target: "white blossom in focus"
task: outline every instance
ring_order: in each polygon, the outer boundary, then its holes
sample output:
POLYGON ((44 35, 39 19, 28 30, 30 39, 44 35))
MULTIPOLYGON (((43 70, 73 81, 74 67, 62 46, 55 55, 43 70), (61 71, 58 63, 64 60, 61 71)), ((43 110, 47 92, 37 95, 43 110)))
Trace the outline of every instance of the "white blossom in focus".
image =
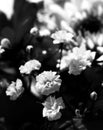
POLYGON ((11 100, 15 100, 23 93, 24 89, 22 86, 23 86, 22 81, 19 79, 17 79, 16 82, 12 81, 10 85, 8 87, 6 91, 6 94, 8 97, 9 95, 11 100))
POLYGON ((59 30, 61 31, 57 31, 51 35, 51 38, 55 39, 53 41, 54 44, 65 43, 74 42, 73 39, 74 35, 71 33, 64 30, 59 30))
POLYGON ((49 121, 60 119, 62 115, 60 111, 60 109, 64 109, 65 107, 64 103, 63 102, 62 97, 55 99, 55 97, 50 97, 52 96, 48 97, 44 103, 42 104, 44 105, 43 112, 43 117, 47 117, 49 121))
POLYGON ((95 56, 95 52, 91 52, 90 50, 86 50, 85 44, 83 44, 79 47, 74 47, 73 50, 68 52, 68 55, 64 56, 62 59, 61 65, 61 69, 63 69, 65 67, 69 67, 69 74, 78 75, 84 70, 85 70, 88 65, 90 67, 92 63, 93 59, 94 61, 95 56))
POLYGON ((45 71, 43 72, 36 77, 36 82, 34 79, 33 82, 31 84, 31 92, 36 96, 44 95, 48 95, 55 92, 55 91, 59 91, 60 85, 61 87, 61 82, 60 75, 57 75, 57 73, 52 71, 45 71))
POLYGON ((32 60, 30 60, 23 65, 22 64, 19 68, 21 74, 29 74, 34 70, 39 70, 41 66, 41 64, 38 60, 34 59, 32 60))

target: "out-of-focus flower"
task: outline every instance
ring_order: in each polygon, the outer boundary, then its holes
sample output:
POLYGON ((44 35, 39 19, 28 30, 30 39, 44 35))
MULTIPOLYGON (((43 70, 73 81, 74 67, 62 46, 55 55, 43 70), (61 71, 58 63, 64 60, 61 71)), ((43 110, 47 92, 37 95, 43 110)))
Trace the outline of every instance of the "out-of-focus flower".
POLYGON ((95 52, 91 52, 90 50, 86 50, 85 44, 83 44, 79 47, 74 47, 73 50, 68 52, 68 55, 63 57, 62 59, 61 66, 65 63, 65 67, 69 67, 69 74, 78 75, 82 72, 81 71, 85 70, 87 66, 91 66, 93 59, 94 61, 95 56, 95 52))
POLYGON ((61 87, 61 82, 60 75, 57 75, 57 73, 52 71, 45 71, 43 72, 36 77, 36 81, 34 80, 32 81, 31 86, 31 92, 36 96, 44 95, 48 95, 55 92, 55 91, 59 91, 60 85, 61 87))
POLYGON ((32 60, 31 60, 27 62, 23 65, 22 64, 19 68, 21 74, 29 74, 34 70, 39 70, 41 66, 41 64, 38 60, 34 59, 32 60))
POLYGON ((52 15, 51 14, 48 10, 48 12, 44 10, 43 12, 43 10, 41 11, 42 10, 38 11, 37 15, 38 21, 44 25, 45 25, 46 28, 50 30, 54 30, 57 26, 56 24, 55 17, 52 15))
POLYGON ((59 30, 61 31, 57 31, 51 35, 51 38, 55 39, 53 41, 54 44, 65 43, 74 42, 73 37, 75 36, 73 34, 64 30, 59 30))
POLYGON ((71 33, 74 33, 74 31, 72 27, 70 27, 70 26, 66 21, 62 20, 61 19, 60 26, 61 24, 61 29, 64 30, 65 30, 71 33))
POLYGON ((39 31, 39 35, 42 37, 43 36, 49 36, 51 34, 50 30, 46 29, 48 28, 42 27, 41 27, 39 31))
POLYGON ((89 32, 85 32, 85 38, 87 46, 88 47, 91 49, 94 49, 92 48, 97 47, 97 52, 98 50, 101 54, 102 52, 103 38, 103 32, 101 31, 102 32, 92 33, 92 34, 89 32))
POLYGON ((23 93, 24 89, 22 86, 23 86, 22 81, 19 79, 17 79, 16 82, 12 81, 12 82, 8 87, 6 91, 6 94, 8 97, 9 95, 11 100, 15 100, 23 93))
POLYGON ((63 102, 62 97, 55 99, 55 97, 50 97, 52 96, 48 97, 44 103, 42 104, 44 105, 43 112, 43 117, 47 117, 49 121, 60 119, 62 115, 60 111, 60 109, 64 109, 65 107, 64 103, 63 102))
POLYGON ((99 18, 101 17, 102 19, 103 11, 103 1, 102 0, 96 1, 98 0, 95 0, 92 5, 91 12, 93 15, 99 18))

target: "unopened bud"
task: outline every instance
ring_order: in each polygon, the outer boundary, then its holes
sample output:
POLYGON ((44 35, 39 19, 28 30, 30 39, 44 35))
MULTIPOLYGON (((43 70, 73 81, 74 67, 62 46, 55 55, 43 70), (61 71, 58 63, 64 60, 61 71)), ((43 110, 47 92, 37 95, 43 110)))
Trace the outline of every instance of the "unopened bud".
POLYGON ((1 44, 2 48, 10 48, 10 44, 11 44, 9 39, 8 38, 4 38, 1 40, 1 44))
POLYGON ((91 91, 90 97, 92 100, 96 100, 97 98, 97 94, 94 90, 92 93, 91 91))
POLYGON ((28 52, 32 52, 30 51, 34 48, 33 47, 32 45, 28 45, 26 48, 27 53, 28 52))
POLYGON ((75 110, 75 114, 77 117, 81 117, 80 110, 78 109, 75 110))
POLYGON ((36 35, 38 31, 38 28, 37 27, 33 27, 32 29, 31 27, 30 34, 36 35))
POLYGON ((46 55, 47 53, 46 49, 45 51, 44 49, 42 52, 43 55, 46 55))

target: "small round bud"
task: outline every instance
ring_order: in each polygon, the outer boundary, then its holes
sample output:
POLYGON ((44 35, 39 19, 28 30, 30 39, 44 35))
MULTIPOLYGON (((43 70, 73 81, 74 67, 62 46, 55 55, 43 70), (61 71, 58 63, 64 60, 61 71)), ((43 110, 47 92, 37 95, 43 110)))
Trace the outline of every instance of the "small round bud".
POLYGON ((97 94, 94 90, 92 93, 91 91, 90 97, 92 100, 96 100, 97 98, 97 94))
POLYGON ((46 49, 45 51, 44 49, 42 52, 43 55, 46 55, 47 53, 46 49))
POLYGON ((59 58, 57 61, 57 63, 60 63, 61 62, 59 58))
POLYGON ((37 34, 38 30, 38 28, 37 27, 33 27, 32 29, 31 27, 30 34, 36 35, 34 34, 37 34))
POLYGON ((11 44, 9 39, 7 38, 3 38, 1 41, 1 47, 4 48, 10 48, 10 44, 11 44))
POLYGON ((60 68, 60 64, 58 63, 56 66, 56 68, 60 68))
POLYGON ((80 110, 79 109, 75 109, 75 114, 77 117, 81 117, 80 110))
POLYGON ((28 45, 26 48, 26 50, 28 53, 32 51, 31 50, 33 49, 33 46, 32 45, 28 45))

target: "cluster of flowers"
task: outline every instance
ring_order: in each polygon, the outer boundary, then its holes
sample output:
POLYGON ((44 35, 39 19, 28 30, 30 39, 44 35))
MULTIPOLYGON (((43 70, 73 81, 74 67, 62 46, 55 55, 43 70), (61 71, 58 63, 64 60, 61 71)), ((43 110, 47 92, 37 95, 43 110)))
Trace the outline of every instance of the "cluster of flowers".
MULTIPOLYGON (((35 25, 32 29, 31 27, 30 33, 34 37, 38 36, 40 37, 44 37, 49 36, 49 37, 52 41, 53 46, 58 46, 58 51, 59 57, 57 60, 57 65, 56 63, 57 70, 55 71, 51 71, 53 70, 47 71, 45 70, 41 71, 42 64, 39 60, 32 58, 27 61, 24 65, 19 66, 18 70, 20 74, 24 79, 27 75, 30 79, 29 88, 31 93, 35 96, 40 99, 44 97, 44 102, 40 101, 43 107, 43 117, 47 117, 49 121, 60 119, 62 115, 62 111, 59 110, 66 108, 65 107, 65 105, 61 96, 60 97, 56 97, 56 93, 59 93, 60 89, 62 85, 62 80, 60 74, 62 72, 66 70, 68 71, 68 75, 71 75, 78 76, 88 68, 92 67, 92 64, 94 60, 95 60, 100 67, 103 65, 103 38, 102 36, 103 32, 93 33, 91 34, 87 31, 84 36, 84 38, 80 33, 79 37, 76 33, 74 29, 75 28, 75 24, 87 18, 87 13, 91 14, 92 2, 89 3, 89 0, 86 4, 85 1, 81 4, 81 8, 75 4, 68 2, 64 2, 64 6, 63 7, 55 2, 54 0, 49 1, 45 0, 44 1, 44 9, 38 11, 37 16, 39 23, 41 23, 39 27, 35 25), (96 56, 96 51, 100 53, 98 59, 96 56), (86 9, 83 5, 87 5, 86 9), (96 50, 97 51, 93 50, 96 46, 96 50), (57 31, 56 28, 60 28, 57 31)), ((23 82, 20 78, 17 78, 15 82, 13 81, 8 85, 7 86, 6 90, 6 94, 8 97, 9 95, 11 100, 15 100, 21 96, 25 89, 23 82)), ((10 41, 5 38, 1 40, 0 49, 0 54, 4 53, 10 46, 10 41)), ((29 54, 32 49, 34 49, 34 46, 30 45, 26 45, 26 50, 29 54)), ((100 5, 99 5, 97 9, 98 11, 98 16, 102 15, 103 11, 100 5)), ((91 99, 94 95, 96 95, 95 100, 97 97, 96 92, 91 93, 91 99)), ((45 49, 42 53, 45 54, 47 53, 45 49)))
MULTIPOLYGON (((65 108, 62 97, 60 97, 56 99, 55 96, 51 96, 57 91, 59 91, 62 81, 60 78, 60 75, 55 71, 43 71, 42 73, 38 74, 34 73, 39 70, 40 70, 41 66, 41 63, 37 60, 35 59, 34 59, 27 61, 25 64, 20 66, 19 69, 20 72, 22 76, 28 75, 32 77, 31 79, 30 90, 32 94, 39 98, 42 96, 46 96, 47 97, 45 101, 41 104, 44 106, 43 111, 43 117, 47 117, 50 120, 56 120, 60 118, 61 117, 61 113, 60 110, 65 108)), ((64 54, 61 50, 62 55, 63 56, 59 58, 61 59, 59 71, 61 71, 66 68, 68 69, 68 73, 71 74, 76 75, 80 75, 82 71, 83 71, 87 68, 85 67, 89 67, 92 65, 92 61, 96 58, 95 57, 96 52, 91 52, 91 50, 86 50, 86 47, 84 42, 83 41, 80 45, 80 46, 73 47, 70 49, 65 51, 64 54)), ((57 31, 51 35, 51 38, 54 39, 53 42, 55 44, 66 44, 68 47, 71 43, 71 47, 72 45, 79 45, 73 39, 74 35, 64 30, 59 30, 61 31, 57 31)), ((17 79, 15 83, 13 80, 9 86, 8 86, 6 91, 6 95, 11 97, 10 98, 11 100, 15 100, 22 94, 24 90, 22 81, 19 79, 17 79)))
MULTIPOLYGON (((59 76, 56 72, 50 71, 45 71, 35 77, 32 76, 32 79, 30 89, 33 94, 38 97, 44 96, 42 95, 48 96, 46 100, 41 104, 44 106, 43 111, 43 117, 47 117, 49 121, 50 120, 56 120, 60 118, 61 116, 60 108, 61 109, 65 108, 62 97, 55 99, 56 98, 50 95, 53 93, 54 93, 60 89, 61 83, 60 74, 59 76)), ((15 100, 22 94, 24 90, 22 81, 19 79, 17 79, 16 82, 12 82, 8 87, 6 91, 6 94, 8 97, 9 95, 11 100, 15 100)), ((20 73, 24 75, 24 74, 29 75, 30 75, 32 71, 40 70, 41 64, 38 60, 34 59, 27 62, 19 67, 20 73)))

